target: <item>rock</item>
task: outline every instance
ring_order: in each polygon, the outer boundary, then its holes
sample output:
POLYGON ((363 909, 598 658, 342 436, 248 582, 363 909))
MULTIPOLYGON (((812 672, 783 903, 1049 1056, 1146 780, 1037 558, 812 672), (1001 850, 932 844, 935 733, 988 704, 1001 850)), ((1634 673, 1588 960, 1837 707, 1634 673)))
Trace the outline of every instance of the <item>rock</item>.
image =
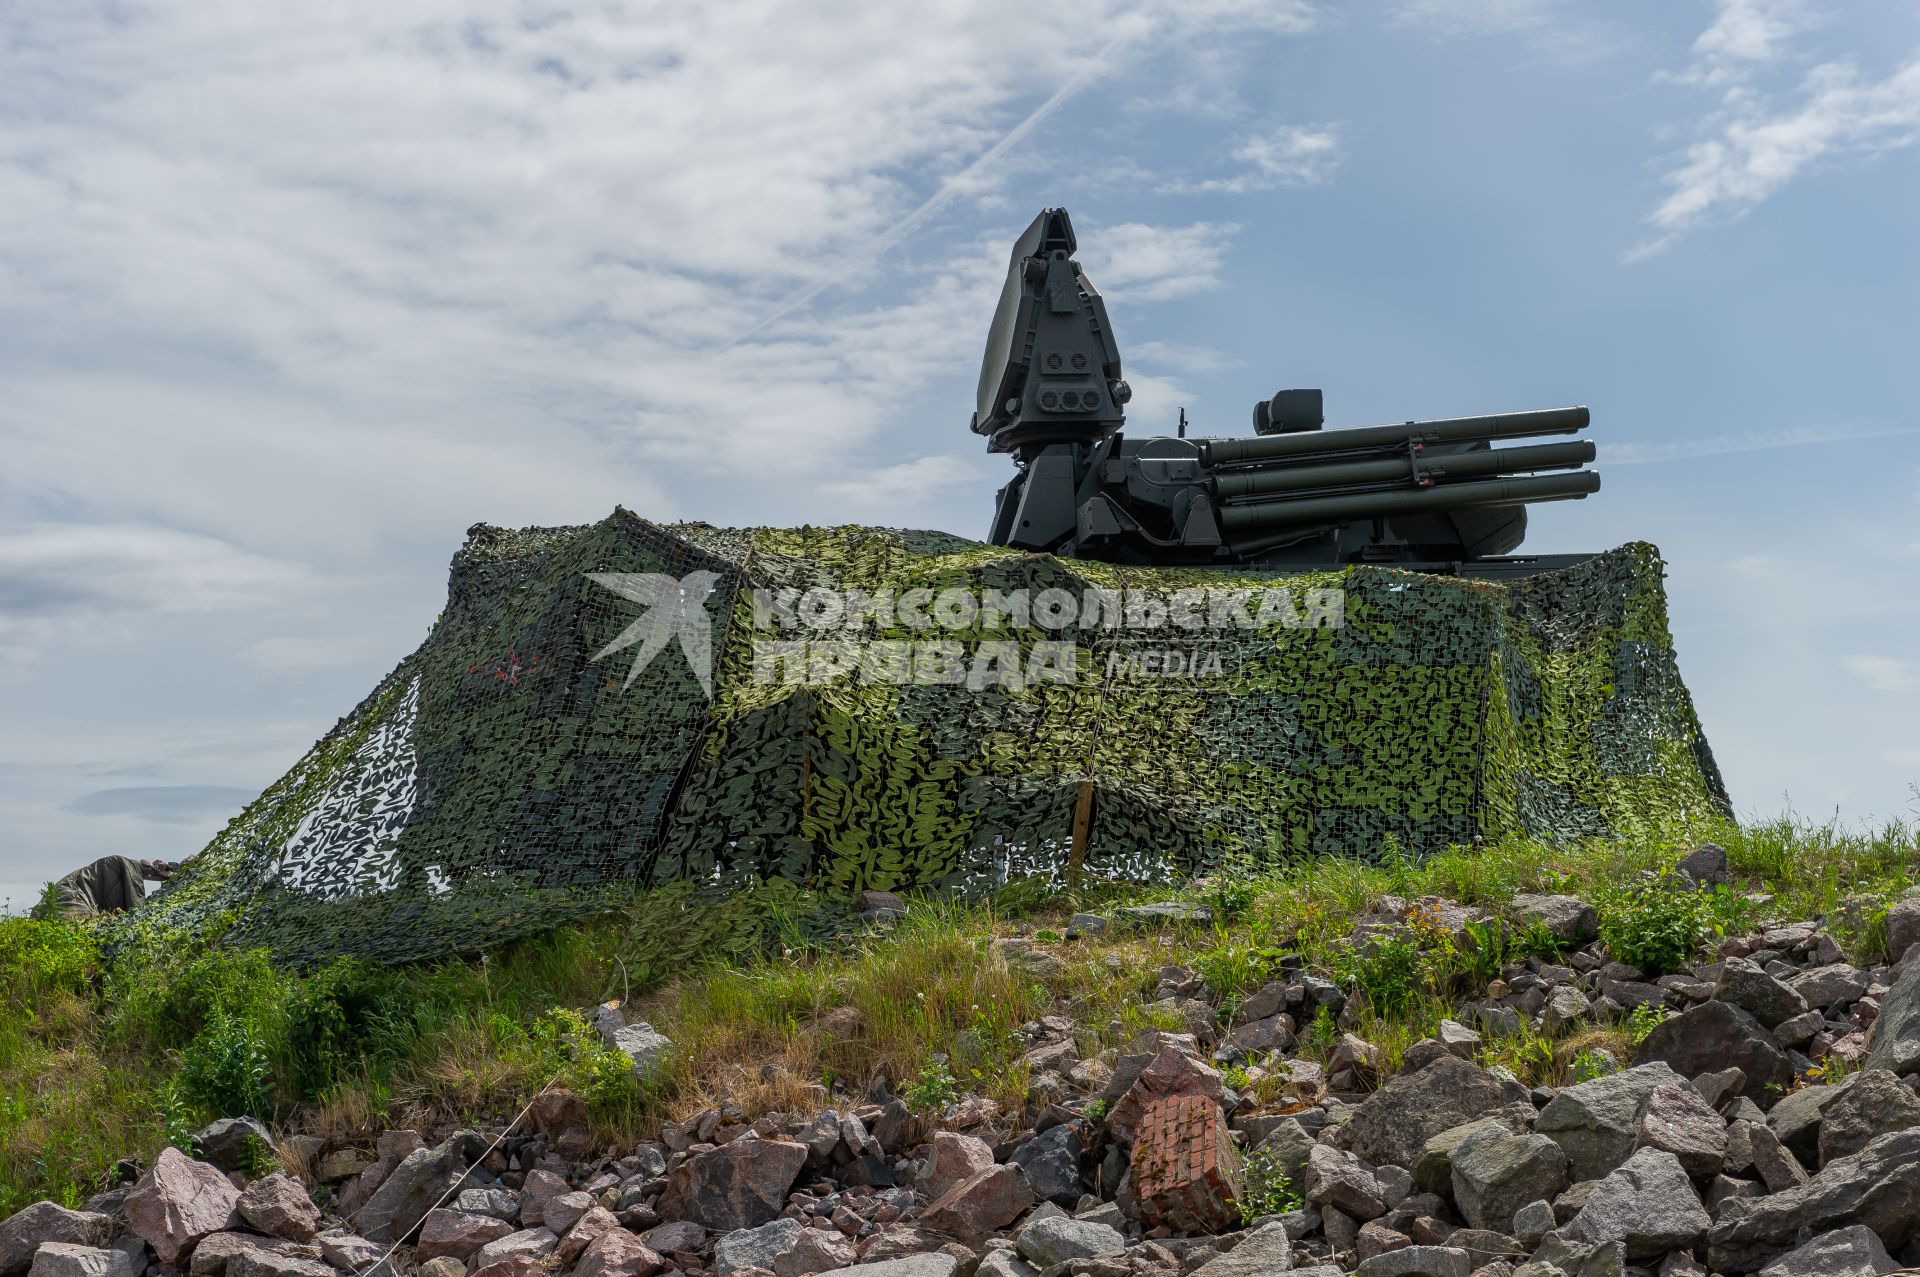
POLYGON ((0 1223, 0 1277, 13 1277, 28 1270, 35 1252, 42 1245, 53 1243, 104 1248, 113 1237, 114 1221, 110 1215, 94 1212, 69 1210, 49 1201, 41 1201, 28 1206, 0 1223))
MULTIPOLYGON (((336 1269, 363 1277, 395 1277, 395 1269, 386 1261, 388 1249, 351 1233, 335 1230, 320 1234, 314 1239, 324 1259, 336 1269)), ((196 1264, 214 1239, 208 1239, 196 1248, 194 1257, 196 1264)), ((459 1269, 464 1276, 464 1263, 459 1269)))
MULTIPOLYGON (((1451 1153, 1455 1146, 1470 1135, 1484 1128, 1491 1128, 1514 1134, 1524 1134, 1530 1129, 1535 1114, 1531 1104, 1512 1104, 1476 1121, 1439 1133, 1427 1141, 1411 1169, 1412 1185, 1422 1192, 1445 1195, 1452 1191, 1451 1153)), ((1302 1182, 1296 1176, 1292 1181, 1296 1184, 1302 1182)))
POLYGON ((1356 1271, 1358 1277, 1468 1277, 1472 1270, 1471 1258, 1466 1250, 1452 1246, 1414 1245, 1375 1256, 1360 1263, 1356 1271))
POLYGON ((889 891, 869 890, 860 894, 860 915, 863 920, 870 922, 886 920, 891 921, 904 918, 909 910, 906 901, 897 894, 889 891))
POLYGON ((930 1200, 938 1198, 957 1184, 994 1164, 993 1147, 978 1138, 951 1131, 937 1131, 933 1136, 925 1167, 915 1186, 930 1200))
POLYGON ((1276 1159, 1287 1175, 1289 1184, 1297 1190, 1304 1183, 1308 1157, 1316 1142, 1294 1118, 1287 1117, 1279 1120, 1267 1133, 1257 1148, 1276 1159))
POLYGON ((1507 1096, 1500 1082, 1481 1067, 1449 1056, 1411 1074, 1398 1074, 1365 1099, 1346 1126, 1348 1147, 1364 1161, 1377 1165, 1413 1166, 1426 1142, 1442 1132, 1473 1121, 1505 1103, 1507 1096))
POLYGON ((1283 1223, 1271 1222, 1255 1229, 1244 1237, 1230 1251, 1205 1261, 1190 1277, 1263 1277, 1267 1274, 1288 1271, 1292 1266, 1292 1249, 1289 1235, 1283 1223))
POLYGON ((1871 1069, 1848 1078, 1833 1101, 1824 1107, 1818 1133, 1818 1162, 1822 1166, 1859 1151, 1879 1135, 1920 1126, 1920 1099, 1889 1070, 1871 1069))
POLYGON ((857 1248, 851 1239, 844 1237, 836 1230, 809 1228, 804 1230, 791 1249, 776 1258, 773 1270, 775 1277, 809 1277, 814 1274, 834 1271, 856 1263, 859 1257, 857 1248))
POLYGON ((1627 1259, 1655 1257, 1670 1251, 1693 1248, 1704 1237, 1712 1223, 1675 1155, 1663 1150, 1647 1148, 1635 1152, 1622 1166, 1601 1180, 1575 1218, 1561 1230, 1561 1236, 1574 1243, 1588 1244, 1622 1242, 1627 1259))
POLYGON ((1063 1217, 1051 1217, 1026 1225, 1016 1236, 1016 1247, 1023 1258, 1043 1268, 1075 1260, 1103 1258, 1124 1253, 1127 1239, 1114 1229, 1105 1225, 1063 1217))
POLYGON ((1073 914, 1069 920, 1064 934, 1066 939, 1073 940, 1104 934, 1108 928, 1107 920, 1096 914, 1082 912, 1073 914))
POLYGON ((1565 1240, 1556 1234, 1547 1237, 1529 1262, 1515 1269, 1512 1277, 1623 1277, 1625 1261, 1623 1244, 1618 1241, 1584 1245, 1565 1240))
POLYGON ((1217 1108, 1223 1103, 1224 1090, 1218 1073, 1175 1045, 1166 1045, 1139 1072, 1125 1092, 1109 1110, 1107 1121, 1109 1129, 1124 1141, 1131 1141, 1146 1109, 1157 1100, 1170 1096, 1192 1096, 1201 1098, 1217 1108))
POLYGON ((1542 1238, 1558 1225, 1551 1205, 1547 1200, 1541 1199, 1529 1203, 1515 1212, 1513 1223, 1513 1235, 1529 1251, 1537 1248, 1542 1238))
POLYGON ((151 1246, 160 1264, 170 1266, 203 1237, 226 1228, 233 1218, 241 1194, 223 1173, 209 1163, 194 1161, 171 1147, 162 1149, 155 1162, 126 1197, 124 1208, 128 1226, 151 1246))
POLYGON ((1810 1162, 1816 1161, 1818 1137, 1824 1111, 1843 1091, 1842 1084, 1804 1087, 1783 1097, 1765 1115, 1764 1120, 1782 1142, 1798 1156, 1810 1162))
POLYGON ((1726 1125, 1695 1089, 1675 1082, 1654 1087, 1636 1124, 1636 1146, 1654 1148, 1673 1153, 1691 1178, 1704 1179, 1718 1173, 1724 1164, 1727 1145, 1726 1125))
POLYGON ((464 1264, 486 1245, 511 1235, 516 1231, 512 1224, 497 1217, 439 1208, 429 1212, 421 1224, 416 1244, 418 1258, 424 1260, 444 1255, 451 1256, 464 1264))
POLYGON ((1887 954, 1890 961, 1898 962, 1913 944, 1920 943, 1920 897, 1901 899, 1890 907, 1886 915, 1887 954))
POLYGON ((466 1277, 466 1265, 460 1261, 445 1255, 421 1262, 417 1270, 417 1277, 466 1277))
POLYGON ((1827 1022, 1820 1010, 1810 1010, 1802 1014, 1783 1021, 1772 1030, 1775 1043, 1786 1049, 1801 1047, 1827 1028, 1827 1022))
POLYGON ((1292 1050, 1296 1044, 1289 1016, 1275 1015, 1240 1025, 1229 1032, 1223 1040, 1215 1057, 1238 1061, 1257 1055, 1264 1055, 1292 1050))
POLYGON ((1729 1002, 1717 1000, 1703 1003, 1664 1021, 1649 1033, 1634 1055, 1636 1065, 1663 1061, 1686 1077, 1737 1066, 1747 1078, 1741 1094, 1764 1110, 1784 1094, 1794 1079, 1793 1064, 1751 1013, 1729 1002))
POLYGON ((1879 1277, 1899 1270, 1900 1266, 1888 1253, 1876 1233, 1862 1225, 1855 1225, 1820 1235, 1762 1269, 1760 1277, 1879 1277))
POLYGON ((1731 884, 1727 856, 1724 850, 1712 843, 1704 843, 1676 863, 1674 872, 1689 884, 1697 888, 1723 887, 1731 884))
POLYGON ((30 1277, 136 1277, 131 1260, 125 1251, 50 1241, 42 1245, 34 1255, 30 1268, 30 1277))
POLYGON ((707 1233, 705 1229, 690 1221, 672 1221, 658 1225, 644 1234, 644 1239, 649 1247, 659 1252, 698 1253, 706 1245, 707 1233))
POLYGON ((1584 944, 1597 936, 1597 914, 1591 906, 1573 896, 1523 893, 1515 896, 1512 903, 1513 916, 1523 927, 1538 923, 1557 939, 1570 946, 1584 944))
POLYGON ((1122 908, 1114 913, 1114 923, 1135 927, 1161 927, 1171 924, 1210 925, 1213 919, 1211 910, 1201 905, 1179 901, 1166 901, 1122 908))
POLYGON ((633 1076, 643 1088, 658 1078, 672 1060, 673 1042, 645 1021, 624 1025, 613 1032, 611 1046, 629 1059, 633 1076))
POLYGON ((992 1166, 961 1182, 928 1206, 921 1214, 919 1221, 924 1228, 964 1240, 983 1237, 1009 1224, 1032 1205, 1035 1199, 1022 1171, 1016 1166, 1001 1164, 992 1166))
POLYGON ((216 1120, 190 1137, 198 1158, 226 1172, 244 1172, 261 1163, 271 1164, 275 1156, 275 1144, 270 1131, 264 1124, 250 1117, 230 1117, 216 1120))
POLYGON ((433 1207, 446 1198, 463 1181, 470 1167, 484 1155, 486 1144, 475 1132, 461 1132, 431 1149, 421 1148, 407 1154, 351 1218, 361 1235, 386 1244, 406 1239, 433 1207))
POLYGON ((1662 1085, 1686 1082, 1662 1061, 1610 1074, 1559 1090, 1538 1115, 1534 1130, 1551 1138, 1568 1156, 1570 1177, 1575 1181, 1598 1179, 1623 1164, 1632 1153, 1638 1138, 1638 1115, 1654 1089, 1662 1085))
POLYGON ((377 1139, 374 1160, 356 1178, 339 1191, 334 1204, 336 1210, 345 1217, 352 1218, 399 1164, 410 1154, 426 1146, 418 1132, 408 1129, 383 1132, 377 1139))
MULTIPOLYGON (((205 1237, 194 1247, 188 1270, 193 1277, 225 1277, 230 1262, 244 1252, 257 1251, 286 1259, 317 1260, 328 1254, 328 1247, 238 1232, 218 1232, 205 1237)), ((356 1242, 372 1249, 374 1261, 384 1256, 386 1248, 355 1237, 356 1242)))
POLYGON ((259 1232, 295 1241, 307 1241, 318 1233, 322 1214, 302 1185, 282 1172, 277 1172, 252 1183, 240 1196, 238 1208, 243 1219, 259 1232))
POLYGON ((228 1260, 225 1270, 226 1277, 337 1277, 331 1265, 317 1259, 307 1258, 261 1248, 248 1248, 235 1254, 228 1260))
POLYGON ((1552 1139, 1538 1134, 1514 1134, 1491 1122, 1479 1126, 1454 1146, 1448 1156, 1453 1196, 1462 1216, 1472 1228, 1505 1234, 1514 1233, 1514 1216, 1521 1207, 1540 1198, 1556 1196, 1568 1186, 1568 1158, 1552 1139))
POLYGON ((1309 1155, 1304 1192, 1305 1199, 1314 1205, 1334 1207, 1362 1223, 1387 1213, 1386 1195, 1379 1180, 1355 1155, 1324 1144, 1316 1144, 1309 1155))
POLYGON ((559 1238, 544 1226, 520 1230, 485 1243, 473 1255, 470 1266, 474 1274, 509 1260, 521 1259, 537 1261, 552 1253, 558 1245, 559 1238))
POLYGON ((1023 1169, 1036 1196, 1065 1208, 1073 1208, 1085 1189, 1081 1168, 1086 1152, 1075 1123, 1062 1123, 1044 1131, 1023 1145, 1010 1156, 1009 1161, 1023 1169))
POLYGON ((651 1277, 669 1267, 667 1261, 638 1237, 624 1229, 616 1229, 600 1235, 583 1253, 573 1272, 573 1277, 651 1277))
POLYGON ((1838 1159, 1804 1184, 1759 1198, 1727 1201, 1708 1235, 1708 1263, 1716 1271, 1728 1273, 1751 1272, 1793 1247, 1802 1230, 1821 1232, 1846 1225, 1863 1224, 1871 1228, 1891 1250, 1907 1245, 1920 1225, 1920 1128, 1881 1135, 1858 1153, 1838 1159))
POLYGON ((959 1264, 953 1256, 942 1253, 925 1253, 877 1262, 864 1263, 837 1271, 856 1277, 953 1277, 959 1264))
POLYGON ((576 1263, 587 1248, 604 1233, 622 1227, 620 1218, 607 1208, 596 1205, 587 1210, 562 1236, 553 1256, 560 1265, 570 1267, 576 1263))
MULTIPOLYGON (((1889 1070, 1900 1076, 1920 1071, 1920 962, 1908 962, 1903 967, 1884 998, 1870 1034, 1866 1067, 1889 1070)), ((1916 918, 1920 918, 1920 899, 1900 902, 1902 906, 1913 905, 1916 918)), ((1892 924, 1890 913, 1889 928, 1891 934, 1892 924)))
POLYGON ((486 1215, 512 1223, 518 1220, 520 1209, 520 1196, 510 1190, 494 1187, 464 1189, 453 1198, 452 1208, 465 1213, 486 1215))
POLYGON ((1745 958, 1728 957, 1721 963, 1721 971, 1714 987, 1714 998, 1743 1008, 1768 1029, 1809 1010, 1807 1001, 1791 987, 1770 975, 1759 966, 1745 958))
POLYGON ((807 1146, 788 1140, 741 1138, 725 1145, 689 1157, 672 1175, 657 1207, 663 1217, 691 1220, 713 1231, 724 1232, 757 1227, 778 1217, 808 1157, 807 1146))
POLYGON ((723 1235, 716 1240, 713 1253, 713 1264, 716 1277, 731 1277, 740 1270, 751 1268, 774 1270, 776 1261, 794 1247, 807 1228, 799 1219, 779 1218, 757 1227, 734 1230, 723 1235))
POLYGON ((1169 1095, 1156 1100, 1144 1111, 1135 1140, 1130 1172, 1132 1191, 1141 1216, 1151 1226, 1163 1226, 1182 1232, 1218 1232, 1230 1227, 1238 1216, 1234 1205, 1239 1193, 1239 1160, 1220 1107, 1201 1095, 1169 1095))
POLYGON ((1779 1191, 1805 1183, 1808 1175, 1794 1154, 1782 1144, 1768 1125, 1749 1123, 1747 1129, 1752 1165, 1766 1183, 1770 1191, 1779 1191))
MULTIPOLYGON (((1362 1260, 1414 1244, 1414 1239, 1403 1233, 1388 1227, 1378 1219, 1362 1224, 1358 1231, 1353 1249, 1357 1259, 1362 1260)), ((1446 1240, 1438 1237, 1425 1239, 1431 1241, 1446 1240)))
POLYGON ((1870 982, 1866 973, 1847 963, 1841 962, 1808 969, 1788 982, 1811 1008, 1819 1009, 1856 1001, 1867 993, 1870 982))

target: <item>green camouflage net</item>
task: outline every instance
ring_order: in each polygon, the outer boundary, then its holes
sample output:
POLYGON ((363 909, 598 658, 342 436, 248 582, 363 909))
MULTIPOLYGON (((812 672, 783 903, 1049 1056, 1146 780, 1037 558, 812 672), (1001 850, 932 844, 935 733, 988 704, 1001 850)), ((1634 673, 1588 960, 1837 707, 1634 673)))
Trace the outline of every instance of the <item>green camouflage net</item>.
POLYGON ((1507 836, 1639 835, 1727 814, 1727 798, 1671 652, 1658 552, 1634 543, 1563 571, 1500 584, 1365 567, 1298 575, 1125 567, 1031 555, 938 534, 862 528, 733 530, 652 523, 622 511, 583 529, 475 530, 453 563, 448 606, 425 642, 284 776, 223 830, 138 916, 163 930, 214 927, 299 965, 347 952, 392 962, 484 948, 577 917, 621 891, 686 879, 721 888, 779 877, 841 893, 932 885, 971 891, 1020 876, 1087 875, 1145 883, 1320 852, 1372 857, 1507 836), (870 612, 806 615, 807 590, 824 596, 1074 599, 1072 618, 870 612), (667 613, 625 584, 682 581, 707 647, 638 623, 667 613), (1192 626, 1194 591, 1228 609, 1192 626), (1314 607, 1344 591, 1337 615, 1314 607))

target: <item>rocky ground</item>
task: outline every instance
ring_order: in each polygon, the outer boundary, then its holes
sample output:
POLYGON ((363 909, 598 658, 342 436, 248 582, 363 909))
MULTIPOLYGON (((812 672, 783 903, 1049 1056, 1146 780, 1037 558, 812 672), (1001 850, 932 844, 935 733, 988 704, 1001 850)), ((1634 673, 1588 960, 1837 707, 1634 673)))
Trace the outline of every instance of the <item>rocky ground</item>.
MULTIPOLYGON (((1349 1031, 1311 1060, 1295 1051, 1309 1024, 1354 1025, 1348 989, 1296 965, 1228 1013, 1192 969, 1167 966, 1153 1000, 1189 1031, 1145 1030, 1122 1049, 1081 1058, 1074 1021, 1053 1016, 1028 1025, 1029 1104, 1015 1113, 964 1096, 936 1112, 915 1112, 884 1076, 849 1103, 819 1090, 817 1111, 753 1118, 730 1105, 662 1126, 657 1140, 596 1156, 578 1097, 550 1090, 508 1131, 391 1131, 368 1150, 280 1134, 241 1118, 217 1123, 196 1137, 197 1159, 171 1149, 77 1210, 41 1201, 0 1224, 0 1277, 336 1277, 340 1273, 432 1277, 758 1277, 853 1272, 873 1277, 1241 1277, 1299 1269, 1320 1277, 1704 1277, 1705 1273, 1854 1277, 1920 1264, 1920 900, 1901 901, 1887 918, 1892 966, 1853 967, 1817 921, 1791 921, 1723 941, 1714 957, 1652 981, 1599 950, 1593 909, 1573 897, 1530 895, 1515 900, 1511 917, 1555 932, 1566 956, 1508 966, 1383 1077, 1382 1051, 1349 1031), (1629 1015, 1637 1007, 1663 1014, 1626 1061, 1588 1051, 1581 1082, 1534 1089, 1475 1061, 1486 1038, 1629 1015)), ((1441 900, 1385 900, 1364 921, 1355 942, 1404 929, 1413 915, 1469 944, 1474 912, 1441 900)), ((645 1073, 672 1044, 604 1007, 597 1024, 645 1073)), ((1013 965, 1050 961, 1030 940, 999 942, 1013 965)), ((1136 926, 1196 908, 1177 903, 1124 911, 1136 926)), ((1724 871, 1709 848, 1686 862, 1693 881, 1724 871)))

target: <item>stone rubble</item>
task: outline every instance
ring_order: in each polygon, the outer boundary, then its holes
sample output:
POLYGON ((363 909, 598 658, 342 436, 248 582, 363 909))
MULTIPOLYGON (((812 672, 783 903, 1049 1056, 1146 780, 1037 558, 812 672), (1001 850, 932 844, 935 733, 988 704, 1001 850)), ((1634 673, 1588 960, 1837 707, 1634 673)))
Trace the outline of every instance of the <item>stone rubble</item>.
MULTIPOLYGON (((972 1099, 932 1116, 914 1113, 881 1075, 848 1095, 820 1094, 817 1111, 752 1117, 733 1103, 662 1125, 656 1140, 598 1153, 579 1096, 548 1092, 505 1139, 480 1130, 388 1131, 366 1149, 299 1135, 278 1169, 258 1155, 273 1133, 250 1118, 230 1118, 201 1133, 198 1159, 168 1148, 137 1179, 75 1211, 42 1201, 0 1222, 0 1277, 813 1277, 1253 1277, 1286 1271, 1316 1277, 1873 1277, 1920 1265, 1920 955, 1920 896, 1888 913, 1894 964, 1854 967, 1817 921, 1782 920, 1656 979, 1603 951, 1593 907, 1571 895, 1519 895, 1504 917, 1560 941, 1560 956, 1507 964, 1424 1039, 1393 1056, 1357 1034, 1356 994, 1292 958, 1263 986, 1228 1004, 1192 969, 1169 964, 1145 1003, 1159 1025, 1106 1052, 1063 1015, 1028 1024, 1019 1062, 1030 1082, 1024 1112, 972 1099), (1652 1024, 1624 1064, 1598 1048, 1583 1052, 1575 1083, 1530 1088, 1483 1060, 1505 1035, 1600 1028, 1635 1011, 1652 1024), (1282 1213, 1247 1220, 1251 1167, 1279 1166, 1300 1202, 1282 1213), (1241 1073, 1274 1102, 1253 1101, 1241 1073)), ((1351 942, 1362 946, 1412 923, 1467 946, 1489 914, 1445 901, 1386 899, 1363 918, 1351 942)), ((1155 932, 1205 921, 1203 907, 1171 902, 1074 917, 1068 936, 1155 932)), ((671 1056, 672 1042, 608 1003, 592 1022, 647 1083, 671 1056)), ((1724 853, 1706 846, 1686 858, 1667 890, 1701 890, 1727 881, 1724 853)), ((1060 962, 1036 941, 1014 937, 995 951, 1027 973, 1060 962)), ((893 926, 908 905, 872 892, 862 906, 872 926, 893 926)))

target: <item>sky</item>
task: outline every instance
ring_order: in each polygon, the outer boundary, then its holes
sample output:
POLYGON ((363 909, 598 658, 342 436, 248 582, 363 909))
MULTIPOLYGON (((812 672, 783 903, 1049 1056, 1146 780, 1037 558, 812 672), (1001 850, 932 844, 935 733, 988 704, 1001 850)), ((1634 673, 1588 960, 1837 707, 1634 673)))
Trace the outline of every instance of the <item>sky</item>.
POLYGON ((1740 812, 1871 823, 1920 813, 1920 412, 1913 393, 1920 326, 1920 9, 1898 0, 1390 0, 1345 4, 1304 0, 928 0, 912 5, 746 0, 343 0, 289 7, 244 0, 16 0, 0 9, 0 446, 0 900, 30 901, 43 881, 102 854, 190 855, 420 642, 443 603, 447 565, 470 525, 584 524, 613 510, 723 524, 870 523, 982 534, 1009 466, 966 430, 982 346, 1012 240, 1043 206, 1071 209, 1085 267, 1106 296, 1132 387, 1128 431, 1246 433, 1251 403, 1286 385, 1324 387, 1330 426, 1588 403, 1605 491, 1535 511, 1528 550, 1570 553, 1648 539, 1665 552, 1677 654, 1740 812))

